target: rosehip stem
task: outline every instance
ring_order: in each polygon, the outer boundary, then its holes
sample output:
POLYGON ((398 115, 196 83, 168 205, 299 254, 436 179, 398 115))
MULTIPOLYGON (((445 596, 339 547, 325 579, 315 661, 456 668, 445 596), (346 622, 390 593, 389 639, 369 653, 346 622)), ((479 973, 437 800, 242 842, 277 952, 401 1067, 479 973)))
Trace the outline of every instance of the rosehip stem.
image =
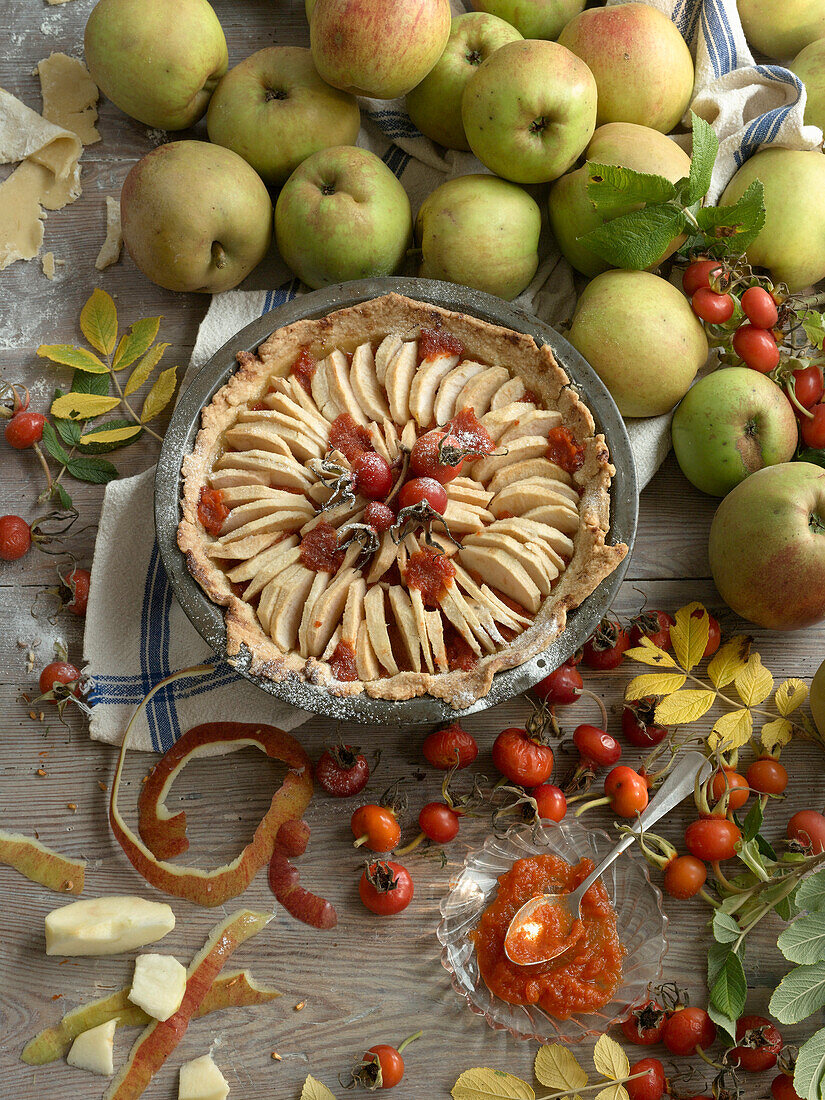
POLYGON ((423 1035, 423 1030, 420 1030, 404 1039, 397 1049, 399 1054, 403 1053, 404 1049, 423 1035))
POLYGON ((358 848, 367 842, 369 838, 369 834, 364 834, 353 842, 354 847, 358 848))
POLYGON ((567 1090, 552 1093, 537 1097, 536 1100, 564 1100, 564 1098, 573 1098, 581 1093, 590 1092, 597 1090, 605 1090, 611 1086, 621 1085, 638 1078, 645 1077, 649 1074, 649 1069, 620 1079, 611 1080, 607 1083, 603 1081, 567 1090))
MULTIPOLYGON (((395 849, 394 855, 404 855, 414 850, 422 843, 426 836, 427 835, 421 830, 414 839, 405 846, 395 849)), ((360 842, 356 842, 357 845, 360 842)))
POLYGON ((42 468, 46 477, 47 485, 46 492, 51 494, 52 486, 52 475, 47 461, 37 441, 33 445, 33 449, 42 468))
POLYGON ((801 404, 795 394, 795 386, 792 381, 788 378, 784 388, 789 401, 802 416, 803 414, 806 418, 813 419, 814 415, 812 411, 801 404))
POLYGON ((576 818, 580 817, 586 811, 600 806, 609 805, 611 800, 606 796, 601 798, 592 800, 583 804, 575 813, 576 818))
POLYGON ((593 699, 597 705, 600 711, 602 722, 602 729, 607 730, 608 722, 608 716, 605 704, 601 698, 595 693, 589 689, 582 688, 579 697, 587 696, 593 699))

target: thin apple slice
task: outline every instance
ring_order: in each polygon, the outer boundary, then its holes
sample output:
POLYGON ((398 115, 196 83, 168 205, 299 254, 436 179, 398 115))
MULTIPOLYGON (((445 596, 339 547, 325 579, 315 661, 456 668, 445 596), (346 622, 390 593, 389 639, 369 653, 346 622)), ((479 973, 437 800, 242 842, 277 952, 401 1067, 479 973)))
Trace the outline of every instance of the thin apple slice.
POLYGON ((149 775, 141 797, 141 814, 146 832, 156 838, 172 828, 176 837, 185 836, 185 812, 172 816, 165 808, 165 800, 175 778, 189 760, 198 755, 220 751, 227 753, 249 746, 257 747, 269 757, 284 762, 289 767, 283 782, 273 795, 269 809, 256 829, 252 840, 233 861, 212 871, 177 866, 156 858, 152 850, 124 821, 117 805, 128 738, 124 738, 110 795, 109 818, 112 831, 131 863, 146 880, 157 889, 207 907, 221 905, 244 891, 254 876, 270 859, 278 829, 287 820, 301 817, 310 801, 313 786, 311 762, 298 741, 277 727, 228 722, 203 724, 188 730, 164 755, 149 775))
POLYGON ((440 605, 442 612, 459 632, 476 655, 481 656, 482 648, 492 653, 495 647, 481 625, 470 606, 464 598, 457 586, 452 585, 442 599, 440 605))
POLYGON ((472 409, 478 419, 488 412, 491 400, 503 384, 509 380, 510 376, 509 371, 504 367, 491 366, 484 370, 470 379, 459 393, 455 401, 455 407, 457 411, 467 408, 472 409))
MULTIPOLYGON (((239 505, 233 509, 226 518, 221 529, 221 537, 224 538, 250 523, 270 516, 284 509, 292 511, 305 511, 303 505, 309 504, 300 497, 291 493, 283 493, 279 495, 284 499, 269 497, 251 501, 239 505)), ((311 505, 306 510, 312 515, 311 505)), ((269 494, 276 491, 268 490, 269 494)))
MULTIPOLYGON (((245 539, 253 535, 271 534, 278 532, 294 531, 300 528, 305 524, 307 516, 307 508, 300 509, 292 507, 281 509, 251 521, 222 537, 222 545, 230 545, 234 542, 245 539)), ((293 494, 293 499, 297 502, 302 499, 293 494)), ((311 506, 308 501, 303 502, 308 505, 311 511, 311 506)))
POLYGON ((449 499, 464 504, 472 504, 487 508, 494 495, 472 478, 460 476, 449 482, 445 486, 449 499))
POLYGON ((283 414, 299 424, 304 424, 309 432, 328 445, 330 424, 321 414, 313 402, 308 402, 309 408, 295 400, 291 393, 274 392, 265 399, 267 404, 272 410, 283 414))
POLYGON ((330 572, 316 571, 309 592, 302 605, 297 637, 297 644, 300 655, 305 658, 310 656, 308 633, 313 626, 314 618, 314 606, 328 587, 333 574, 330 572))
POLYGON ((515 601, 532 614, 537 613, 541 603, 541 592, 520 564, 504 551, 494 547, 464 546, 458 555, 463 565, 479 574, 493 587, 515 601))
POLYGON ((435 664, 439 673, 449 671, 449 665, 444 642, 442 617, 439 611, 426 611, 426 625, 428 638, 435 664))
POLYGON ((563 423, 561 414, 557 411, 534 409, 524 415, 517 423, 509 426, 499 439, 499 443, 503 446, 524 435, 535 435, 547 437, 549 431, 563 423))
MULTIPOLYGON (((349 590, 358 575, 353 568, 343 566, 315 602, 308 623, 305 638, 308 656, 320 657, 335 630, 340 624, 347 600, 349 590)), ((358 553, 358 548, 353 544, 352 550, 358 553)))
POLYGON ((370 422, 380 422, 389 416, 389 411, 383 391, 377 377, 374 354, 370 343, 362 343, 353 354, 349 378, 354 396, 370 422))
POLYGON ((232 569, 226 574, 231 583, 252 582, 244 597, 247 601, 258 592, 279 572, 297 561, 300 550, 298 537, 290 534, 277 543, 232 569))
POLYGON ((417 439, 417 433, 415 421, 410 419, 406 423, 403 428, 401 435, 401 440, 402 448, 409 452, 411 451, 417 439))
POLYGON ((393 460, 389 452, 384 435, 378 423, 371 422, 368 427, 371 443, 374 450, 378 453, 390 464, 393 460))
POLYGON ((375 656, 383 668, 392 675, 397 675, 399 671, 392 650, 388 632, 383 589, 376 585, 368 590, 364 603, 366 623, 375 656))
POLYGON ((310 440, 324 453, 328 447, 329 433, 329 425, 322 417, 320 422, 325 426, 320 429, 306 417, 299 407, 297 416, 286 414, 279 409, 259 410, 246 410, 239 413, 236 422, 237 426, 248 424, 253 425, 274 426, 286 439, 289 433, 301 435, 310 440))
POLYGON ((556 505, 567 510, 577 526, 578 522, 578 511, 571 501, 551 487, 549 482, 533 481, 518 481, 501 489, 492 500, 489 511, 497 518, 504 512, 517 516, 525 515, 529 510, 549 504, 556 505))
POLYGON ((373 585, 383 576, 396 560, 397 554, 397 547, 389 532, 385 531, 381 535, 380 549, 374 554, 369 572, 366 579, 368 585, 373 585))
POLYGON ((506 448, 505 453, 497 453, 481 459, 474 463, 472 467, 472 476, 483 483, 488 484, 495 474, 506 467, 510 467, 519 462, 532 459, 543 457, 547 449, 547 439, 539 436, 524 436, 515 440, 506 448))
POLYGON ((436 424, 446 424, 457 412, 456 399, 469 380, 486 369, 484 365, 470 360, 464 360, 442 379, 437 392, 433 408, 433 416, 436 424))
POLYGON ((245 470, 239 467, 228 467, 220 471, 214 471, 210 477, 210 488, 223 491, 237 487, 255 484, 268 486, 270 481, 268 474, 262 470, 245 470))
MULTIPOLYGON (((152 1022, 150 1016, 128 1000, 129 988, 125 987, 115 993, 80 1006, 67 1013, 57 1026, 45 1029, 28 1042, 21 1055, 21 1060, 28 1065, 45 1065, 64 1057, 79 1034, 112 1019, 118 1027, 138 1026, 143 1027, 152 1022)), ((278 991, 258 985, 247 969, 220 975, 213 983, 195 1015, 195 1019, 228 1008, 250 1007, 266 1003, 282 995, 278 991)))
POLYGON ((359 624, 356 646, 356 667, 359 679, 366 682, 377 679, 380 675, 380 666, 372 646, 366 621, 359 624))
POLYGON ((497 442, 504 433, 512 427, 518 424, 521 419, 530 412, 535 410, 535 405, 528 402, 521 401, 510 403, 495 410, 488 411, 479 421, 493 440, 497 442))
POLYGON ((243 452, 228 452, 215 462, 213 471, 236 470, 248 470, 266 477, 267 483, 275 487, 291 488, 305 491, 312 483, 312 478, 305 468, 290 455, 260 450, 252 450, 243 452))
POLYGON ((279 433, 270 426, 264 425, 238 425, 228 429, 224 434, 224 440, 234 457, 243 455, 244 452, 268 452, 281 455, 285 457, 293 458, 292 452, 279 433))
POLYGON ((434 405, 437 392, 442 381, 458 364, 459 356, 442 354, 423 361, 413 377, 409 397, 409 411, 421 428, 428 428, 434 423, 434 405))
POLYGON ((520 377, 513 377, 504 383, 492 398, 490 404, 490 410, 495 411, 511 403, 520 401, 526 393, 526 389, 522 380, 520 377))
POLYGON ((116 1025, 114 1021, 108 1021, 78 1035, 67 1054, 67 1064, 101 1076, 111 1076, 114 1072, 113 1052, 116 1025))
POLYGON ((475 603, 488 609, 496 622, 510 629, 520 630, 531 623, 531 619, 518 613, 492 593, 490 589, 484 584, 479 585, 460 564, 456 561, 456 582, 461 588, 475 603))
POLYGON ((346 355, 342 351, 335 349, 327 359, 328 367, 328 378, 331 392, 336 403, 343 406, 345 411, 359 424, 366 426, 369 422, 370 418, 362 408, 351 384, 350 377, 350 365, 346 355))
POLYGON ((230 1090, 228 1083, 212 1058, 211 1052, 198 1058, 187 1062, 182 1065, 179 1073, 178 1100, 226 1100, 230 1090))
POLYGON ((390 334, 383 339, 375 354, 375 368, 378 381, 382 386, 385 386, 385 380, 388 367, 400 348, 403 340, 398 335, 390 334))
POLYGON ((175 917, 171 907, 165 903, 151 901, 137 896, 125 895, 81 900, 53 910, 45 916, 45 934, 46 952, 47 956, 90 957, 123 953, 157 941, 175 928, 175 917))
POLYGON ((513 465, 502 468, 493 477, 487 487, 495 493, 508 484, 529 479, 538 478, 558 481, 570 488, 573 484, 572 477, 560 467, 543 457, 515 461, 513 465))
POLYGON ((426 669, 430 674, 434 674, 434 668, 432 655, 426 623, 426 612, 421 591, 411 587, 408 591, 413 619, 414 629, 423 656, 426 669))
POLYGON ((209 557, 227 560, 243 561, 255 556, 276 544, 283 536, 281 532, 274 532, 266 534, 253 535, 246 538, 225 543, 218 541, 206 543, 206 552, 209 557))
POLYGON ((559 479, 538 474, 532 474, 520 480, 522 484, 539 485, 564 498, 577 512, 580 505, 580 495, 577 489, 571 485, 559 479))
POLYGON ((319 513, 303 525, 300 532, 302 536, 321 524, 325 523, 337 528, 346 523, 353 522, 359 522, 365 506, 364 498, 359 497, 352 503, 342 503, 319 513))
POLYGON ((203 1003, 212 985, 230 956, 244 942, 261 931, 271 919, 270 914, 241 910, 229 916, 213 929, 204 946, 188 967, 186 989, 180 1009, 166 1021, 155 1021, 146 1028, 132 1047, 127 1061, 113 1080, 103 1100, 135 1100, 143 1094, 154 1076, 181 1041, 192 1018, 203 1003))
POLYGON ((301 565, 295 567, 298 572, 285 579, 286 574, 282 575, 280 589, 273 608, 269 624, 270 637, 283 653, 289 653, 295 647, 305 602, 309 596, 316 576, 314 572, 301 565))
POLYGON ((391 420, 385 420, 382 425, 383 434, 385 439, 386 449, 389 455, 389 462, 394 463, 399 456, 400 452, 398 432, 394 424, 391 420))
POLYGON ((288 492, 255 482, 222 490, 222 501, 233 511, 241 506, 261 501, 268 501, 273 504, 282 505, 289 502, 288 497, 295 499, 299 494, 288 492))
POLYGON ((313 400, 323 417, 331 423, 341 414, 346 411, 335 399, 330 376, 329 365, 326 359, 319 362, 313 375, 311 385, 311 392, 313 400))
POLYGON ((86 861, 63 856, 34 838, 0 829, 0 864, 11 867, 30 880, 58 893, 80 895, 84 886, 86 861))
POLYGON ((419 641, 410 598, 405 589, 399 585, 392 585, 389 590, 389 601, 410 666, 416 672, 421 672, 421 647, 419 641))
POLYGON ((409 396, 412 383, 418 364, 418 348, 417 341, 410 341, 402 344, 393 358, 388 364, 384 380, 391 417, 396 424, 405 424, 410 417, 409 396))
POLYGON ((543 554, 537 554, 532 544, 519 541, 492 527, 476 535, 469 536, 464 541, 464 545, 499 546, 508 552, 525 570, 538 587, 543 596, 548 595, 559 573, 558 569, 551 565, 543 554))
POLYGON ((358 633, 360 625, 364 620, 363 602, 366 590, 366 581, 359 575, 350 583, 343 615, 341 630, 341 641, 355 649, 357 645, 358 633))
POLYGON ((444 514, 444 518, 452 533, 461 536, 482 530, 486 524, 494 522, 494 515, 485 508, 472 504, 462 504, 449 499, 444 514))
POLYGON ((524 513, 524 518, 531 519, 537 522, 542 523, 557 530, 563 534, 572 537, 576 534, 580 526, 579 516, 568 508, 557 504, 547 504, 530 509, 524 513))
POLYGON ((567 562, 572 556, 574 547, 572 539, 553 528, 530 519, 515 516, 507 519, 498 519, 490 529, 500 530, 503 534, 511 536, 519 541, 538 545, 561 573, 566 567, 567 562))

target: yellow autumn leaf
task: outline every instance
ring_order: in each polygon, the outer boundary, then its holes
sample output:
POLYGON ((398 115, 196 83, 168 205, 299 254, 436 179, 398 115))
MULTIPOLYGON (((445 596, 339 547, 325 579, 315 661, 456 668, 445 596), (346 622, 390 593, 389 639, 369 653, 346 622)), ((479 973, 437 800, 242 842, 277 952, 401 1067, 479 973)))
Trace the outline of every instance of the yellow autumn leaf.
POLYGON ((602 1034, 596 1043, 593 1052, 593 1060, 596 1070, 603 1075, 613 1080, 623 1079, 628 1076, 630 1066, 628 1058, 623 1049, 616 1041, 606 1034, 602 1034))
POLYGON ((753 718, 751 713, 746 707, 725 714, 718 718, 707 740, 711 749, 726 751, 741 747, 747 743, 753 733, 753 718))
POLYGON ((709 678, 716 688, 721 689, 733 682, 736 675, 745 665, 750 655, 750 647, 753 641, 752 636, 738 635, 724 643, 710 661, 707 669, 709 678))
POLYGON ((623 1084, 612 1084, 599 1091, 596 1095, 595 1100, 630 1100, 629 1094, 623 1084))
POLYGON ((736 675, 734 679, 734 685, 741 700, 747 706, 757 705, 765 700, 771 694, 774 682, 772 674, 762 665, 761 656, 757 653, 752 653, 745 665, 736 675))
POLYGON ((537 1079, 542 1085, 555 1091, 580 1089, 586 1085, 589 1077, 570 1050, 561 1044, 548 1044, 539 1048, 535 1060, 534 1072, 537 1079))
POLYGON ((786 718, 782 717, 768 722, 763 725, 760 735, 761 744, 768 754, 773 754, 777 748, 785 747, 793 738, 794 725, 786 718))
POLYGON ((108 356, 114 350, 117 339, 117 310, 112 297, 105 291, 96 287, 80 312, 80 328, 87 341, 100 353, 108 356))
POLYGON ((676 692, 660 701, 656 709, 655 715, 656 721, 664 725, 675 725, 688 724, 699 719, 708 711, 715 701, 716 695, 715 691, 708 689, 687 689, 676 692))
POLYGON ((124 389, 124 395, 127 397, 138 390, 147 380, 169 346, 169 343, 161 343, 151 348, 142 358, 132 372, 124 389))
POLYGON ((145 423, 161 413, 173 396, 177 382, 176 375, 177 367, 170 367, 160 373, 148 394, 144 402, 140 417, 141 422, 145 423))
POLYGON ((656 695, 666 696, 676 691, 684 685, 687 678, 682 672, 668 673, 642 674, 633 678, 627 686, 625 696, 628 701, 643 698, 647 696, 656 695))
POLYGON ((336 1100, 335 1096, 329 1088, 311 1075, 308 1075, 303 1085, 301 1093, 301 1100, 336 1100))
POLYGON ((96 374, 103 374, 108 373, 108 367, 96 355, 84 348, 79 348, 69 345, 40 345, 36 352, 38 356, 59 364, 68 366, 87 373, 96 374))
POLYGON ((131 327, 131 331, 123 335, 118 343, 112 363, 113 369, 117 371, 129 366, 144 354, 152 344, 157 336, 161 317, 150 317, 134 323, 131 327))
POLYGON ((670 635, 677 661, 686 671, 690 671, 702 658, 708 642, 709 634, 709 616, 703 605, 694 601, 676 612, 675 622, 670 629, 670 635))
POLYGON ((51 414, 56 417, 78 420, 84 420, 96 417, 110 411, 119 405, 119 398, 93 394, 86 394, 71 392, 56 399, 51 406, 51 414))
POLYGON ((648 637, 644 636, 639 640, 641 644, 626 651, 626 656, 639 662, 650 666, 666 668, 677 668, 676 663, 671 655, 657 646, 648 638, 648 637))
POLYGON ((79 444, 106 444, 126 441, 134 438, 144 429, 139 425, 131 425, 126 427, 122 427, 86 433, 80 437, 79 444))
POLYGON ((462 1072, 451 1091, 454 1100, 535 1100, 535 1093, 531 1086, 519 1078, 503 1071, 486 1068, 473 1068, 462 1072))
POLYGON ((780 684, 775 695, 775 704, 781 715, 787 717, 800 707, 808 697, 809 691, 808 687, 801 679, 791 678, 780 684))

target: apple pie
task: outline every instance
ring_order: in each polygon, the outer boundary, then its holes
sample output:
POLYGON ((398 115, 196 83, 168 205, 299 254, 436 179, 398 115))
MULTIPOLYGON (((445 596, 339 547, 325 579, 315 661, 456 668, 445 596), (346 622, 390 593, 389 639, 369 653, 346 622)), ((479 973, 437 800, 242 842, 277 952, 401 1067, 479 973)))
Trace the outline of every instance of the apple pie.
POLYGON ((239 354, 239 368, 203 411, 201 431, 183 465, 183 516, 177 535, 190 572, 212 600, 225 608, 228 658, 273 681, 296 676, 339 696, 358 694, 397 701, 429 693, 461 709, 488 693, 495 671, 518 666, 545 648, 565 629, 566 618, 626 556, 627 546, 607 544, 611 466, 605 439, 595 432, 593 417, 548 349, 520 333, 392 294, 312 320, 301 320, 274 332, 255 354, 239 354))

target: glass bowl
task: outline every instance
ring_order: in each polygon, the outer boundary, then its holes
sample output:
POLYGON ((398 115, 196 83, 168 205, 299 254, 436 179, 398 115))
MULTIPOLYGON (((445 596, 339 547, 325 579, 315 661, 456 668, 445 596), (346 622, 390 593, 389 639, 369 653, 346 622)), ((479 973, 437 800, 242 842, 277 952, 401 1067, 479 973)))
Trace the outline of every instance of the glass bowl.
POLYGON ((498 877, 510 869, 516 860, 541 854, 556 854, 573 865, 586 856, 597 864, 617 842, 605 832, 588 828, 577 822, 548 823, 540 825, 519 824, 511 826, 501 837, 490 836, 482 847, 468 853, 463 869, 440 907, 442 917, 436 934, 442 946, 441 963, 450 974, 453 987, 475 1014, 482 1015, 493 1029, 508 1030, 516 1038, 547 1042, 577 1043, 587 1036, 599 1036, 648 996, 648 986, 660 979, 667 942, 661 891, 651 882, 646 862, 630 848, 609 868, 602 879, 617 914, 617 931, 626 951, 623 966, 623 979, 615 998, 596 1014, 576 1014, 564 1021, 557 1020, 535 1005, 511 1005, 490 992, 480 974, 475 949, 469 935, 496 894, 498 877))

